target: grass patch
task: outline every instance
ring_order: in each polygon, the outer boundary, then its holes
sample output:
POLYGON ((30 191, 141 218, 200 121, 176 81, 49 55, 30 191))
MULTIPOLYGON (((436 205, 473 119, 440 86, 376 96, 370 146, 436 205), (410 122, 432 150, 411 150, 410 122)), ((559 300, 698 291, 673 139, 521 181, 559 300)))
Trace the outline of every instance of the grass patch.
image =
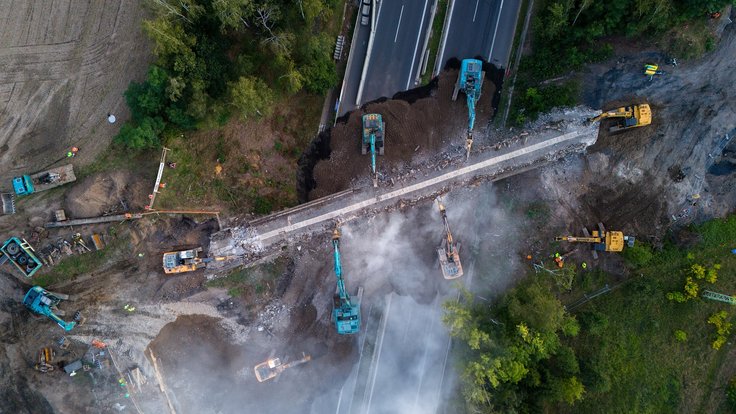
POLYGON ((128 243, 128 238, 119 238, 108 244, 104 249, 81 254, 77 254, 63 258, 56 265, 45 270, 34 276, 33 280, 35 284, 45 288, 60 283, 72 280, 79 276, 104 268, 106 264, 115 253, 128 243))
POLYGON ((699 20, 672 30, 664 37, 662 43, 670 55, 683 59, 695 59, 711 51, 715 48, 715 37, 705 21, 699 20))
POLYGON ((241 297, 249 299, 262 300, 267 300, 275 291, 277 287, 277 279, 283 275, 287 270, 289 259, 285 257, 278 257, 274 261, 250 268, 243 268, 235 270, 224 277, 211 280, 206 283, 206 287, 219 288, 225 288, 231 297, 241 297))
POLYGON ((727 384, 716 383, 727 349, 716 350, 711 346, 716 336, 716 329, 707 323, 708 318, 717 311, 724 310, 728 313, 727 320, 733 322, 736 314, 728 305, 698 298, 680 304, 667 299, 667 292, 682 291, 685 279, 694 263, 710 266, 719 262, 722 266, 719 279, 714 285, 702 279, 696 280, 701 290, 706 289, 727 293, 736 290, 736 278, 730 277, 736 270, 736 259, 729 248, 736 243, 736 215, 725 219, 713 220, 693 230, 703 238, 700 243, 686 251, 670 245, 654 253, 646 246, 626 260, 636 267, 635 276, 624 286, 594 300, 580 310, 577 316, 582 321, 606 319, 605 327, 583 323, 580 336, 571 343, 581 362, 581 377, 587 390, 584 400, 573 409, 564 408, 564 412, 591 412, 604 413, 627 412, 698 412, 711 397, 710 390, 723 389, 727 384))
POLYGON ((428 84, 432 80, 432 75, 438 54, 439 47, 442 35, 442 32, 446 15, 447 14, 449 1, 447 0, 438 0, 437 5, 437 11, 433 23, 428 47, 429 51, 427 68, 427 72, 421 77, 421 84, 424 85, 428 84))

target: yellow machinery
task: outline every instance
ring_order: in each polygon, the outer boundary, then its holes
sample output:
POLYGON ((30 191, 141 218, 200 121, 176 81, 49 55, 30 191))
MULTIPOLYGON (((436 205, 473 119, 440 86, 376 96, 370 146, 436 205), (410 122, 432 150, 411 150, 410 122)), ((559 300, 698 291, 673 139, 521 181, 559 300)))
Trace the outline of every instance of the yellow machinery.
POLYGON ((580 237, 578 236, 559 236, 554 239, 557 241, 564 241, 576 243, 590 243, 595 256, 597 257, 596 251, 619 252, 623 251, 625 243, 629 247, 633 247, 635 240, 634 236, 625 236, 621 231, 606 231, 602 223, 598 223, 599 231, 593 231, 591 236, 587 229, 583 229, 585 235, 580 237))
POLYGON ((651 124, 652 116, 651 110, 649 104, 640 104, 631 106, 623 107, 610 111, 606 111, 595 117, 587 119, 591 123, 608 118, 621 118, 617 124, 609 128, 609 132, 616 132, 632 128, 646 126, 651 124))
POLYGON ((55 353, 52 348, 48 347, 44 347, 39 353, 38 362, 34 367, 37 371, 44 373, 50 372, 54 370, 54 366, 52 364, 55 353))
POLYGON ((175 274, 193 271, 205 267, 207 263, 215 261, 222 261, 235 258, 235 256, 222 256, 211 258, 199 258, 198 255, 203 251, 202 246, 194 249, 179 251, 167 252, 163 254, 163 269, 166 274, 175 274))
POLYGON ((285 370, 305 363, 311 360, 311 356, 303 353, 303 358, 283 365, 279 358, 271 358, 255 366, 254 369, 256 377, 259 382, 263 382, 274 378, 280 374, 285 370))
POLYGON ((655 75, 664 75, 664 71, 659 69, 659 65, 655 64, 646 64, 644 68, 644 74, 649 77, 650 82, 651 81, 655 75))
POLYGON ((445 208, 440 199, 438 197, 437 202, 444 224, 446 233, 446 237, 443 241, 443 245, 437 250, 441 270, 445 279, 455 279, 460 277, 463 275, 463 271, 459 256, 459 246, 454 240, 450 229, 445 208))

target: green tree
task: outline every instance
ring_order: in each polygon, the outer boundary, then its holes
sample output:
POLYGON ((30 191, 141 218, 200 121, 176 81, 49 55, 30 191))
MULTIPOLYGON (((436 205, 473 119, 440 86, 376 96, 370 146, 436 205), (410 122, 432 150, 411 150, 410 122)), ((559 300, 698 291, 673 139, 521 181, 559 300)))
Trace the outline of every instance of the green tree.
POLYGON ((555 379, 550 385, 550 391, 553 402, 554 401, 564 402, 572 406, 577 401, 582 400, 585 389, 583 385, 577 377, 573 376, 565 379, 555 379))
POLYGON ((240 77, 238 80, 230 85, 230 103, 237 109, 244 120, 259 116, 265 116, 269 115, 272 109, 274 98, 273 93, 263 81, 254 77, 240 77))
POLYGON ((332 41, 325 35, 311 39, 304 54, 304 63, 300 71, 304 74, 306 91, 317 94, 322 94, 332 87, 337 83, 337 73, 333 62, 331 56, 332 41))
POLYGON ((252 0, 213 0, 212 7, 220 23, 221 31, 226 32, 229 30, 242 31, 248 26, 247 21, 251 18, 254 11, 254 5, 252 0))
POLYGON ((124 94, 127 104, 131 111, 134 120, 139 121, 147 117, 156 116, 160 114, 168 102, 166 90, 169 82, 168 75, 164 69, 154 65, 150 67, 146 80, 142 83, 131 82, 128 88, 124 94))
POLYGON ((182 20, 173 20, 163 16, 153 20, 147 20, 143 22, 144 29, 148 35, 154 42, 154 52, 161 60, 164 65, 179 74, 188 73, 192 71, 196 66, 197 57, 194 48, 197 43, 197 37, 186 29, 182 20))
POLYGON ((160 145, 159 134, 164 130, 165 124, 163 120, 159 117, 147 117, 141 120, 139 125, 135 126, 131 123, 127 123, 122 126, 119 133, 115 138, 116 142, 120 143, 131 149, 139 149, 154 148, 160 145))

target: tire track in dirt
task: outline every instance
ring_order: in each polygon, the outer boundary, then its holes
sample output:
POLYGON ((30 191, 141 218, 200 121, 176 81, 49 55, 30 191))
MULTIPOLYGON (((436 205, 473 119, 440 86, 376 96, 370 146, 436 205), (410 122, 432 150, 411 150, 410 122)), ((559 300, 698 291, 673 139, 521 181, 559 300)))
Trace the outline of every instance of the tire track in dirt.
POLYGON ((128 115, 122 94, 132 80, 142 80, 151 56, 140 24, 146 14, 141 3, 121 0, 99 1, 95 0, 27 1, 15 0, 0 3, 0 34, 0 161, 5 168, 0 171, 0 183, 7 182, 12 176, 42 168, 58 158, 72 145, 82 149, 75 163, 89 162, 106 147, 121 124, 110 125, 105 122, 107 112, 115 113, 120 121, 124 121, 128 115))

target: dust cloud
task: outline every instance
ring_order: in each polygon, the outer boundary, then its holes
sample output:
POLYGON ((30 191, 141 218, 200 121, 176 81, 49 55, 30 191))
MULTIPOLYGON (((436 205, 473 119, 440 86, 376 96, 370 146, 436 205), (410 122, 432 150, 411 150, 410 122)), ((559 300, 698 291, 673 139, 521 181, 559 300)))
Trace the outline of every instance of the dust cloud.
MULTIPOLYGON (((341 252, 347 287, 352 296, 363 287, 361 334, 347 337, 337 335, 330 319, 331 293, 311 292, 311 302, 318 310, 319 320, 305 325, 303 315, 291 314, 291 328, 281 332, 258 332, 250 320, 250 333, 245 343, 238 343, 212 319, 187 317, 167 326, 153 343, 163 363, 166 379, 179 412, 235 413, 240 412, 277 413, 353 413, 368 414, 393 413, 412 414, 441 412, 444 402, 452 396, 457 377, 449 352, 450 338, 442 320, 442 303, 458 294, 456 282, 442 279, 436 252, 446 234, 436 202, 425 201, 398 211, 341 224, 341 252), (258 383, 253 374, 253 366, 272 356, 293 360, 300 358, 302 351, 314 356, 310 362, 288 370, 274 380, 258 383)), ((514 282, 519 219, 514 216, 512 205, 499 199, 492 184, 484 183, 472 188, 457 189, 443 197, 454 236, 461 245, 460 253, 465 274, 458 282, 487 299, 514 282)), ((330 248, 325 246, 317 255, 323 260, 301 268, 326 281, 312 284, 318 291, 334 285, 330 248)), ((324 235, 317 238, 322 243, 330 239, 324 235)))
MULTIPOLYGON (((362 358, 371 358, 369 370, 360 363, 354 366, 350 378, 342 385, 338 408, 329 398, 318 398, 319 403, 312 406, 311 413, 403 413, 412 414, 440 412, 444 402, 450 395, 458 379, 449 354, 450 338, 442 320, 442 303, 458 295, 457 284, 442 278, 436 251, 445 237, 443 223, 436 203, 425 202, 402 211, 373 217, 367 221, 343 224, 341 246, 344 272, 348 289, 354 293, 360 285, 365 291, 362 305, 363 331, 367 337, 362 346, 362 358), (380 315, 375 314, 378 307, 380 315)), ((501 206, 491 183, 484 183, 473 189, 460 189, 443 197, 453 235, 461 245, 460 253, 465 273, 458 283, 486 298, 491 298, 513 283, 518 264, 517 237, 520 220, 511 212, 513 205, 501 206)))

